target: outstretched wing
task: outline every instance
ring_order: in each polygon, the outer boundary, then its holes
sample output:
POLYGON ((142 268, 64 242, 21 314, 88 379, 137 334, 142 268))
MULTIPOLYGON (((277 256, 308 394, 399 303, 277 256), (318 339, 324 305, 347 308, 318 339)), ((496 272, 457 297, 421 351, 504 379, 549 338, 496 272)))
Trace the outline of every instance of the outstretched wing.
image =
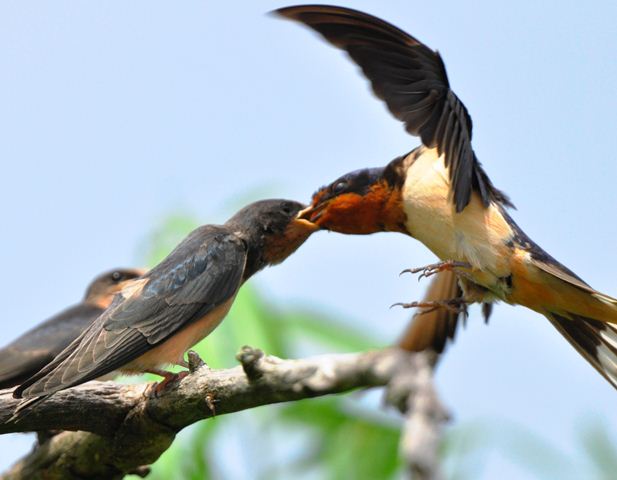
POLYGON ((472 121, 465 106, 450 88, 444 64, 438 52, 432 50, 409 34, 378 18, 352 9, 330 6, 306 5, 283 8, 275 11, 280 16, 303 23, 322 35, 331 44, 346 51, 371 82, 374 93, 385 102, 393 115, 405 123, 406 130, 413 135, 419 136, 426 147, 435 148, 445 156, 445 163, 449 170, 452 187, 452 198, 459 213, 469 203, 472 191, 477 191, 486 207, 492 201, 508 206, 512 206, 506 195, 495 188, 481 166, 471 146, 472 130, 472 121))
POLYGON ((34 397, 46 395, 96 378, 119 368, 140 356, 183 328, 233 297, 241 283, 246 259, 246 251, 243 242, 219 227, 205 226, 194 231, 162 262, 143 277, 135 281, 118 296, 107 310, 79 337, 42 370, 19 387, 13 394, 17 397, 34 397))

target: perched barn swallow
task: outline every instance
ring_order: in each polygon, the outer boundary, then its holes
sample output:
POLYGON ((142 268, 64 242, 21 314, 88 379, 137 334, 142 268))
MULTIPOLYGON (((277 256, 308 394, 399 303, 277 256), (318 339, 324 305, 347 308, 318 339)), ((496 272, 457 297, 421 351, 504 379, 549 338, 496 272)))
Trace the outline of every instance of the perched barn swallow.
POLYGON ((116 297, 110 307, 85 331, 50 363, 18 387, 14 393, 15 398, 36 397, 21 403, 19 409, 58 391, 89 381, 115 370, 130 374, 149 372, 165 377, 163 385, 177 377, 161 368, 166 365, 188 366, 183 357, 188 349, 209 334, 224 318, 242 284, 264 267, 282 262, 298 248, 317 227, 308 221, 296 218, 298 213, 305 206, 297 202, 286 200, 264 200, 249 205, 238 212, 223 225, 205 225, 194 230, 160 263, 140 278, 128 283, 116 297))
POLYGON ((444 270, 456 271, 462 292, 462 301, 469 303, 501 300, 513 305, 523 305, 547 317, 556 328, 613 386, 617 388, 617 300, 594 289, 538 246, 519 228, 506 211, 511 204, 507 196, 493 185, 478 160, 471 145, 472 121, 465 106, 450 88, 444 64, 439 54, 400 29, 376 17, 347 8, 327 6, 296 6, 275 11, 281 16, 300 22, 316 31, 331 44, 347 52, 371 83, 374 94, 385 102, 391 113, 404 123, 407 132, 420 137, 422 145, 382 167, 358 170, 345 175, 315 193, 311 206, 299 215, 326 229, 349 234, 368 234, 380 231, 401 232, 419 240, 441 259, 441 263, 412 271, 422 271, 425 276, 444 270))
POLYGON ((127 281, 134 279, 144 274, 146 270, 134 269, 117 269, 102 274, 95 278, 89 285, 82 302, 70 307, 45 321, 41 324, 25 333, 11 343, 0 350, 0 389, 12 387, 17 385, 36 373, 74 340, 110 305, 114 296, 125 286, 127 281))

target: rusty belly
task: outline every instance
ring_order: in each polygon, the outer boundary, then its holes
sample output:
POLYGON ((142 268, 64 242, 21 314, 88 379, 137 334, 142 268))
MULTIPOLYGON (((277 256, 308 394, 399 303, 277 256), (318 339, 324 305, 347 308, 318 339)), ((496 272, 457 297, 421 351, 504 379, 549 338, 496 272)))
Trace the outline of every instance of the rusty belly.
POLYGON ((201 318, 193 322, 179 331, 163 342, 155 346, 150 350, 128 364, 121 368, 121 372, 131 374, 142 373, 146 370, 156 368, 167 365, 175 365, 182 361, 185 352, 213 331, 222 321, 230 309, 235 297, 217 307, 201 318))

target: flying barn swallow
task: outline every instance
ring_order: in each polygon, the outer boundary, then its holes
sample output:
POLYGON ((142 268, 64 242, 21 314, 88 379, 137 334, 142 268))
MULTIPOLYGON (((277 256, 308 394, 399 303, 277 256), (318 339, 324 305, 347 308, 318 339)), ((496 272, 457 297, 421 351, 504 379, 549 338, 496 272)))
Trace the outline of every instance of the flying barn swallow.
POLYGON ((300 246, 317 227, 308 221, 296 218, 299 211, 306 206, 291 200, 264 200, 249 205, 239 211, 223 225, 205 225, 194 230, 160 263, 140 278, 128 283, 116 297, 110 307, 101 314, 90 327, 39 372, 20 385, 13 394, 17 398, 31 398, 20 405, 19 410, 60 390, 83 383, 115 370, 130 374, 149 372, 166 378, 160 387, 178 376, 161 369, 166 365, 188 366, 183 357, 185 351, 209 334, 222 320, 230 308, 241 285, 265 266, 281 263, 300 246))
POLYGON ((368 79, 376 96, 384 101, 392 114, 404 123, 409 133, 420 137, 422 145, 388 163, 385 167, 364 169, 348 173, 315 193, 311 206, 299 215, 326 229, 349 234, 368 234, 381 231, 401 232, 423 242, 442 262, 419 270, 426 276, 445 270, 456 271, 465 303, 503 301, 513 305, 523 305, 545 316, 588 362, 592 364, 613 386, 617 388, 617 300, 594 289, 537 245, 519 228, 506 211, 511 204, 507 196, 493 185, 472 149, 472 120, 466 108, 450 87, 444 64, 439 54, 400 29, 374 16, 342 7, 308 5, 285 8, 275 11, 282 17, 300 22, 317 32, 328 42, 346 52, 368 79))
POLYGON ((127 281, 141 276, 146 270, 134 269, 116 269, 99 275, 91 282, 86 291, 83 301, 66 309, 25 333, 0 350, 0 389, 12 387, 17 385, 36 373, 81 334, 111 303, 114 296, 125 286, 127 281))

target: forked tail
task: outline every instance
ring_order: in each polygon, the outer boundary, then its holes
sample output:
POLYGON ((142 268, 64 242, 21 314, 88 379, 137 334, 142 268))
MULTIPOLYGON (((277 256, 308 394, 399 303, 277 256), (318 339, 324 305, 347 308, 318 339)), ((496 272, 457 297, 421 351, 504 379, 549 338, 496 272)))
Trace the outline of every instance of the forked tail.
POLYGON ((610 323, 605 323, 589 318, 570 313, 569 318, 555 313, 545 314, 554 326, 587 361, 617 389, 617 326, 610 323))

